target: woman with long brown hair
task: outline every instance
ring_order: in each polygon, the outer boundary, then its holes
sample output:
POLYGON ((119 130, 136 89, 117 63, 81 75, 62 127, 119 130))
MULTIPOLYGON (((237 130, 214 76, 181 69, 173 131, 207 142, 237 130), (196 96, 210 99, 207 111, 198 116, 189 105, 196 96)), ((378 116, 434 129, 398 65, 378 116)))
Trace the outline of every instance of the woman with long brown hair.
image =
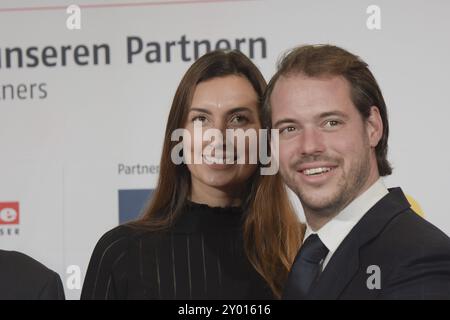
MULTIPOLYGON (((204 150, 211 146, 211 141, 200 141, 200 149, 192 145, 199 141, 195 129, 213 129, 220 132, 237 129, 258 131, 261 127, 261 102, 266 83, 258 68, 242 53, 235 51, 215 51, 204 55, 191 66, 182 79, 174 97, 165 132, 158 184, 145 211, 139 220, 111 230, 100 239, 90 261, 82 292, 82 299, 260 299, 279 298, 293 260, 300 246, 303 230, 291 205, 284 185, 279 175, 261 175, 259 163, 240 163, 234 155, 230 158, 224 142, 216 149, 225 151, 208 153, 204 150), (180 128, 184 130, 182 147, 180 153, 182 158, 200 159, 200 162, 178 161, 173 158, 179 142, 173 139, 173 133, 180 128), (194 139, 185 138, 193 133, 194 139)), ((245 145, 245 156, 250 156, 252 149, 245 145)))

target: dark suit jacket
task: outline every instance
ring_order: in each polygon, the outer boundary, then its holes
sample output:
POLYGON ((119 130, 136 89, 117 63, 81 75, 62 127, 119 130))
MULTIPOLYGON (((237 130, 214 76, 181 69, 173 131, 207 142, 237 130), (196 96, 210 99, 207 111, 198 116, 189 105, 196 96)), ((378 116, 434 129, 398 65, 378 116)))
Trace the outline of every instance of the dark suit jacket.
POLYGON ((10 299, 19 300, 49 300, 53 299, 64 300, 64 293, 62 283, 58 274, 50 270, 40 263, 26 255, 17 252, 0 250, 0 300, 10 299))
POLYGON ((450 238, 430 223, 419 216, 410 209, 410 205, 400 188, 392 188, 389 193, 370 209, 351 231, 335 252, 315 285, 309 293, 309 299, 450 299, 450 238), (374 277, 376 273, 380 275, 380 288, 369 289, 367 283, 375 284, 374 277), (379 273, 367 268, 372 265, 379 267, 379 273))

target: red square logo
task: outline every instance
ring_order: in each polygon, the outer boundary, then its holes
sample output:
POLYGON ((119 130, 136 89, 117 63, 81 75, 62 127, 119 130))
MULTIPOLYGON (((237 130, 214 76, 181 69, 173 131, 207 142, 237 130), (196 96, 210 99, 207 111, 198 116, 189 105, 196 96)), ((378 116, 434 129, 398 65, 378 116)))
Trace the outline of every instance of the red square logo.
POLYGON ((19 224, 19 202, 0 202, 0 225, 15 225, 19 224))

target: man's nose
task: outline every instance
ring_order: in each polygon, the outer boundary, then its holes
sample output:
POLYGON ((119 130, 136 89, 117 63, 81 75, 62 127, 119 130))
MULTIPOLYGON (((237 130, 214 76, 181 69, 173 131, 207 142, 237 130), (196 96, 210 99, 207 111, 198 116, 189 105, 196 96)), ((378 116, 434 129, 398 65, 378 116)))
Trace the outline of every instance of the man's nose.
POLYGON ((323 153, 325 150, 325 146, 323 134, 318 129, 314 128, 304 128, 299 136, 299 140, 298 142, 300 151, 302 155, 314 155, 323 153))

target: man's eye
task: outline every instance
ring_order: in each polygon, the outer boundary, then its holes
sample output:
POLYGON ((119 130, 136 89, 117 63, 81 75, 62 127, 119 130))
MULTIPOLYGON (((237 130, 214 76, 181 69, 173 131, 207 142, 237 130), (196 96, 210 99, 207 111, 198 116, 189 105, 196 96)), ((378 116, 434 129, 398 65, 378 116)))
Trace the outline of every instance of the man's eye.
POLYGON ((330 128, 338 126, 340 123, 339 121, 335 120, 328 120, 330 121, 326 121, 325 126, 326 128, 330 128))
POLYGON ((286 133, 295 131, 295 127, 291 126, 290 126, 280 129, 280 133, 286 133))

